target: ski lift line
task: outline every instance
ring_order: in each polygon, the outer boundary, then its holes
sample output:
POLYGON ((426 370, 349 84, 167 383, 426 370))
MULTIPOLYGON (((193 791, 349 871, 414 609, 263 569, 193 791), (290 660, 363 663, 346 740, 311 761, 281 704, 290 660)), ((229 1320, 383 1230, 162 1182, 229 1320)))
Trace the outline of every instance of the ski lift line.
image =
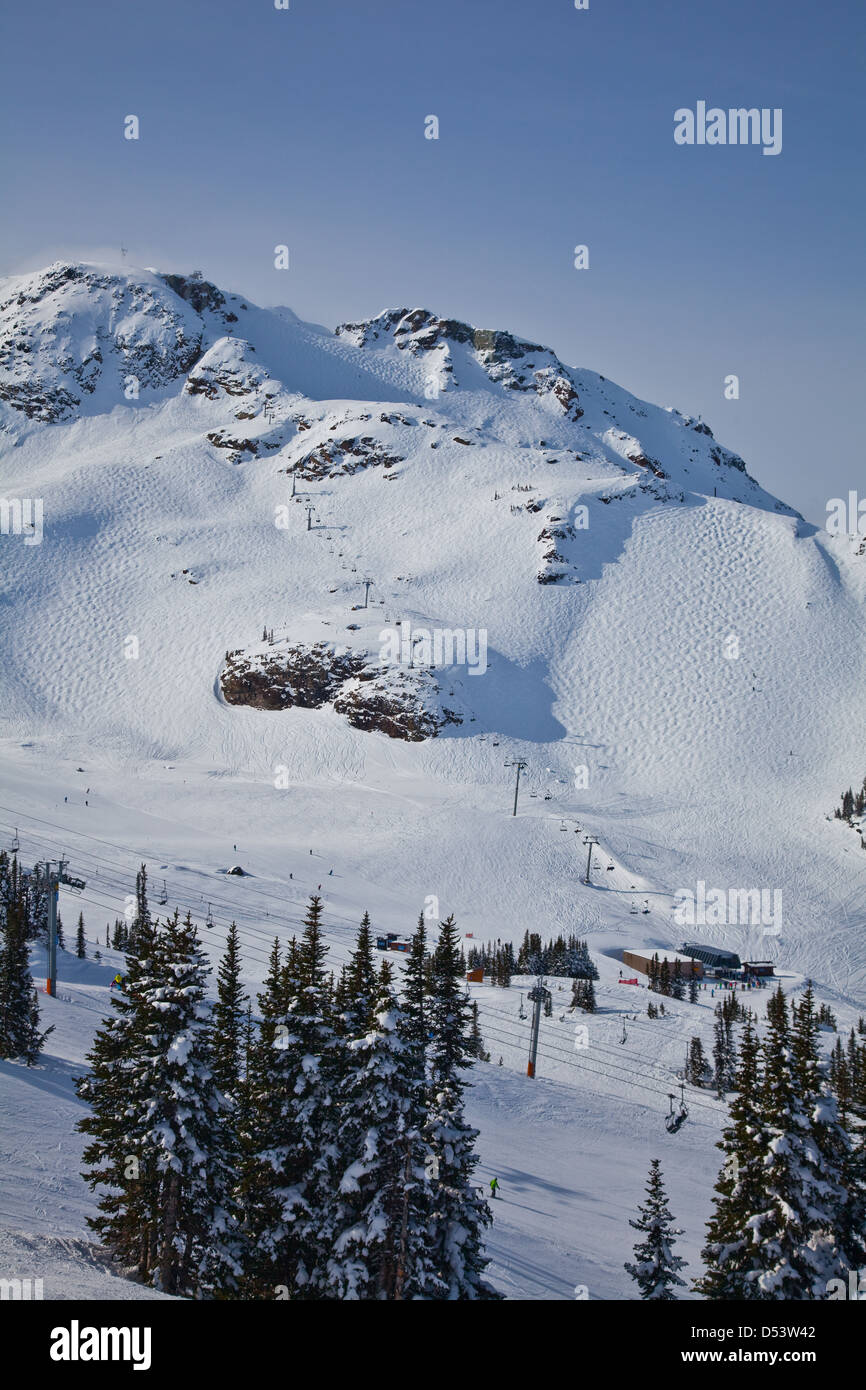
MULTIPOLYGON (((263 965, 267 965, 270 957, 270 948, 266 951, 260 944, 252 943, 244 937, 244 926, 240 924, 243 951, 245 959, 254 961, 263 965)), ((116 917, 123 916, 123 909, 118 909, 117 903, 107 903, 84 894, 78 894, 81 900, 99 908, 116 917)), ((216 938, 208 937, 206 941, 215 946, 225 945, 226 939, 221 932, 216 938)), ((154 914, 156 920, 166 920, 165 915, 154 914)), ((335 964, 343 964, 335 958, 335 964)), ((192 918, 196 925, 201 925, 192 918)), ((220 923, 220 928, 225 924, 220 923)))
MULTIPOLYGON (((635 1081, 635 1070, 622 1066, 622 1060, 629 1056, 635 1056, 640 1061, 639 1054, 615 1052, 604 1044, 593 1043, 593 1054, 607 1051, 619 1060, 615 1062, 609 1062, 606 1057, 593 1057, 589 1062, 596 1061, 614 1071, 623 1071, 633 1085, 635 1081)), ((585 1066, 587 1059, 576 1065, 570 1051, 564 1051, 558 1047, 558 1040, 547 1035, 544 1041, 545 1047, 558 1052, 561 1059, 575 1065, 585 1066)), ((648 1087, 652 1082, 664 1088, 664 1094, 668 1093, 666 1088, 671 1084, 670 1073, 661 1076, 654 1074, 640 1076, 641 1083, 648 1087)), ((700 1107, 717 1113, 716 1107, 698 1098, 693 1102, 700 1107)), ((524 1046, 525 1040, 522 1034, 510 1034, 511 1040, 515 1045, 524 1046)), ((486 1011, 481 1016, 482 1033, 491 1031, 485 1020, 486 1011)), ((620 1077, 614 1076, 612 1080, 619 1082, 620 1077)))
MULTIPOLYGON (((623 1052, 618 1049, 614 1051, 607 1043, 597 1043, 593 1044, 594 1048, 610 1052, 614 1056, 620 1059, 627 1058, 633 1058, 642 1065, 646 1065, 643 1052, 637 1052, 630 1049, 623 1052)), ((499 1018, 508 1019, 516 1017, 486 1005, 483 1016, 493 1013, 499 1018)), ((629 1019, 629 1024, 633 1027, 644 1023, 643 1019, 629 1019)), ((575 1019, 580 1015, 574 1014, 575 1019)), ((660 1063, 654 1065, 663 1066, 660 1063)), ((645 1026, 650 1026, 648 1022, 645 1026)))
MULTIPOLYGON (((588 1059, 583 1053, 581 1062, 575 1062, 573 1055, 555 1051, 548 1051, 546 1047, 539 1047, 538 1055, 547 1061, 560 1065, 570 1066, 583 1073, 588 1069, 593 1076, 606 1077, 613 1085, 635 1087, 636 1079, 634 1073, 630 1072, 625 1080, 619 1076, 611 1076, 609 1072, 593 1066, 593 1059, 588 1059)), ((485 1028, 482 1023, 482 1036, 492 1038, 501 1045, 505 1043, 520 1051, 524 1050, 526 1043, 525 1038, 515 1039, 511 1036, 499 1034, 495 1029, 485 1028)), ((641 1082, 641 1092, 668 1098, 670 1093, 667 1088, 670 1084, 670 1078, 661 1087, 653 1087, 641 1082)), ((715 1114, 721 1113, 712 1108, 697 1102, 700 1108, 710 1110, 715 1114)), ((593 1092, 602 1095, 606 1093, 593 1092)))
MULTIPOLYGON (((666 1087, 670 1085, 670 1074, 645 1073, 639 1069, 647 1063, 639 1056, 630 1052, 617 1052, 603 1044, 593 1043, 593 1059, 613 1073, 623 1072, 633 1086, 637 1077, 646 1088, 666 1087), (623 1066, 622 1059, 635 1057, 637 1070, 623 1066), (611 1055, 621 1060, 609 1061, 611 1055)), ((700 1108, 718 1113, 716 1106, 697 1098, 693 1103, 700 1108)), ((544 1046, 557 1050, 557 1041, 546 1037, 544 1046)), ((570 1051, 566 1053, 560 1050, 559 1055, 564 1060, 572 1060, 570 1051)), ((612 1075, 611 1079, 621 1084, 622 1078, 618 1075, 612 1075)), ((484 1032, 490 1031, 482 1016, 482 1028, 484 1032)))
MULTIPOLYGON (((87 850, 79 853, 94 863, 107 866, 113 873, 122 875, 124 884, 128 884, 133 871, 126 866, 87 850)), ((223 907, 232 913, 233 918, 250 911, 250 905, 234 903, 212 896, 211 901, 223 907)), ((245 892, 279 904, 284 908, 286 900, 265 890, 246 885, 245 892)), ((330 913, 331 918, 336 917, 342 925, 335 929, 355 933, 358 923, 341 913, 330 913)), ((195 891, 185 885, 172 890, 171 895, 180 906, 187 906, 186 895, 195 891)), ((303 919, 290 917, 284 913, 271 913, 271 917, 275 922, 284 921, 296 926, 303 926, 303 919)), ((31 831, 24 831, 31 841, 54 848, 53 842, 31 831)), ((141 855, 134 851, 124 851, 133 859, 141 863, 141 855)), ((178 881, 172 878, 172 885, 178 881)), ((73 831, 72 834, 86 833, 73 831)), ((198 901, 204 896, 200 894, 198 901)), ((267 931, 267 927, 260 930, 267 931)))
MULTIPOLYGON (((575 1062, 572 1057, 557 1053, 551 1053, 540 1046, 537 1056, 553 1065, 570 1067, 581 1073, 581 1088, 589 1091, 593 1094, 609 1098, 609 1092, 601 1092, 584 1084, 587 1073, 594 1078, 605 1079, 613 1086, 635 1091, 636 1078, 632 1072, 628 1078, 610 1074, 607 1070, 594 1067, 583 1054, 581 1062, 575 1062)), ((505 1045, 511 1046, 522 1052, 526 1044, 524 1039, 517 1043, 512 1039, 498 1035, 495 1030, 483 1029, 483 1036, 489 1037, 500 1046, 505 1045)), ((640 1087, 640 1096, 667 1098, 669 1092, 663 1087, 655 1088, 642 1083, 640 1087)), ((715 1128, 709 1124, 695 1120, 696 1124, 703 1128, 715 1128)), ((707 1105, 698 1105, 698 1109, 711 1110, 707 1105)), ((634 1099, 633 1103, 641 1104, 640 1097, 634 1099)), ((712 1110, 713 1115, 720 1115, 718 1111, 712 1110)))
MULTIPOLYGON (((235 914, 234 920, 241 931, 246 955, 267 964, 273 937, 276 933, 258 925, 252 926, 243 920, 235 921, 240 914, 235 914), (264 941, 255 941, 256 936, 266 937, 267 947, 264 941)), ((129 879, 126 873, 121 875, 119 884, 113 884, 114 870, 111 875, 103 873, 104 893, 111 898, 116 894, 119 901, 104 902, 87 894, 78 894, 82 899, 117 917, 124 915, 125 904, 129 896, 129 879)), ((281 926, 302 927, 304 922, 295 923, 274 914, 270 919, 276 929, 281 926)), ((189 910, 194 919, 200 916, 197 903, 177 901, 176 907, 189 910)), ((230 923, 217 917, 213 923, 222 929, 216 941, 223 940, 223 932, 227 932, 230 923)), ((343 949, 344 942, 330 943, 343 949)), ((158 917, 164 914, 154 913, 158 917)))

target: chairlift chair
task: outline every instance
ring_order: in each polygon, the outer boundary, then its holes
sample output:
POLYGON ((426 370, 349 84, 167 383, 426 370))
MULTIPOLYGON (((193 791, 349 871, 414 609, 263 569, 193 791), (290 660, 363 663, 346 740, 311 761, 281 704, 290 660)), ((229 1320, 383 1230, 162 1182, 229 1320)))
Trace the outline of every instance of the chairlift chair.
POLYGON ((12 854, 17 854, 20 850, 20 842, 17 828, 16 826, 12 839, 11 848, 12 854))
POLYGON ((164 906, 167 902, 167 893, 166 882, 164 879, 162 890, 158 897, 158 903, 164 906))
POLYGON ((208 903, 208 910, 205 923, 208 929, 214 928, 214 920, 211 903, 208 903))

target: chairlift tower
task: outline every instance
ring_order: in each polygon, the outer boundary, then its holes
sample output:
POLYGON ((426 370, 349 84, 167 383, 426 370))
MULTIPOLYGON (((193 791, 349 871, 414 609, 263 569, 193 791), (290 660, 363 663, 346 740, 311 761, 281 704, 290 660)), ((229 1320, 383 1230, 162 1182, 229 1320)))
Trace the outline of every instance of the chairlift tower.
POLYGON ((583 880, 587 885, 591 885, 592 852, 595 846, 599 843, 597 837, 588 835, 583 838, 583 843, 588 846, 587 862, 585 875, 583 880))
POLYGON ((544 977, 539 977, 536 986, 529 992, 527 997, 533 1004, 529 1057, 527 1071, 527 1076, 534 1079, 536 1075, 536 1066, 541 1014, 542 1008, 546 1001, 552 1001, 552 996, 544 981, 544 977))
POLYGON ((516 777, 513 808, 512 815, 516 818, 518 800, 519 784, 521 771, 525 769, 528 765, 526 761, 521 759, 514 759, 516 760, 504 762, 506 767, 514 767, 516 770, 516 777))

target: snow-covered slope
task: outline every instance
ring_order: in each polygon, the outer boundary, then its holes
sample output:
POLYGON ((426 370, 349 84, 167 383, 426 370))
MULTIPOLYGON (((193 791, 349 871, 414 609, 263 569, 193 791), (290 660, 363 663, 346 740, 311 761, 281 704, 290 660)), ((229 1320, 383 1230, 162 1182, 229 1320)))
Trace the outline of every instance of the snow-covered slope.
POLYGON ((568 368, 549 349, 419 310, 396 309, 330 333, 283 310, 263 310, 196 277, 60 265, 0 283, 0 495, 44 502, 44 536, 1 535, 0 672, 1 844, 17 825, 25 859, 66 856, 88 884, 82 904, 90 930, 115 917, 143 859, 174 901, 215 918, 207 941, 218 951, 232 916, 241 924, 251 984, 261 975, 270 938, 293 929, 307 894, 323 883, 334 962, 344 959, 364 907, 381 929, 406 930, 430 897, 478 938, 578 930, 596 952, 703 937, 815 977, 829 999, 866 1002, 866 856, 848 827, 831 818, 841 790, 863 778, 866 562, 859 540, 830 539, 763 490, 701 421, 644 402, 589 370, 568 368), (399 656, 376 690, 357 669, 318 699, 237 702, 234 674, 273 667, 272 689, 298 693, 299 652, 349 653, 369 668, 394 636, 461 632, 484 663, 448 662, 430 674, 399 656), (708 887, 782 892, 782 920, 769 931, 736 921, 685 929, 673 919, 675 894, 708 887), (585 832, 599 839, 592 885, 582 883, 585 832), (516 818, 511 815, 515 758, 526 760, 516 818), (251 877, 224 874, 239 862, 251 877))
MULTIPOLYGON (((550 927, 607 928, 632 883, 652 896, 656 936, 671 943, 670 905, 676 889, 707 885, 783 890, 780 958, 850 993, 866 984, 866 938, 860 906, 866 871, 854 840, 828 819, 841 788, 862 775, 864 642, 862 616, 866 566, 849 541, 830 541, 762 490, 701 422, 644 403, 592 372, 565 368, 550 350, 419 311, 393 311, 329 334, 283 311, 263 311, 198 279, 60 265, 3 283, 3 495, 44 500, 44 541, 4 535, 2 710, 7 756, 24 776, 22 815, 34 781, 67 795, 85 754, 100 796, 175 819, 178 782, 203 833, 260 846, 317 840, 352 881, 390 883, 399 862, 403 893, 413 904, 433 891, 474 925, 515 931, 543 905, 550 927), (486 670, 441 672, 444 704, 459 681, 462 719, 415 747, 350 724, 330 706, 266 710, 227 704, 219 680, 227 652, 252 653, 264 630, 376 654, 377 627, 394 629, 401 618, 417 632, 458 629, 487 634, 486 670), (595 891, 576 884, 576 848, 554 816, 579 819, 618 867, 595 891), (511 822, 507 758, 528 758, 520 816, 511 822), (45 425, 27 402, 54 400, 70 397, 63 420, 45 425), (138 398, 125 397, 128 376, 138 375, 138 398), (371 578, 370 611, 355 613, 371 578)), ((743 934, 731 924, 720 934, 734 946, 743 934)))

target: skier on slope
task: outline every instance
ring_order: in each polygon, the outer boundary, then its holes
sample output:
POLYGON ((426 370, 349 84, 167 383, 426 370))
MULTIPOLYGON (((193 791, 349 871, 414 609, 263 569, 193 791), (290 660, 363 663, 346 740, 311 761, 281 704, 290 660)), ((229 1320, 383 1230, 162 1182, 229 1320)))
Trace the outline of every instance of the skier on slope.
POLYGON ((490 1180, 491 1198, 496 1199, 498 1188, 499 1187, 498 1178, 494 1177, 490 1180))

